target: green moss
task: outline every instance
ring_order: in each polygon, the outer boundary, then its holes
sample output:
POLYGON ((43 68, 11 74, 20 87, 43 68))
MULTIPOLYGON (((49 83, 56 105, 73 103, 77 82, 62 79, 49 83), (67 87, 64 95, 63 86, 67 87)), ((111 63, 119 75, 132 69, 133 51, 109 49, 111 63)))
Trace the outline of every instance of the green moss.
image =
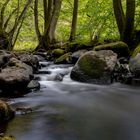
POLYGON ((11 136, 2 136, 1 138, 0 136, 0 140, 16 140, 15 137, 11 136))
POLYGON ((11 119, 14 115, 14 112, 10 106, 6 103, 0 100, 0 122, 4 122, 3 121, 11 119))
POLYGON ((140 43, 135 49, 132 54, 132 57, 135 57, 139 52, 140 54, 140 43))
POLYGON ((104 50, 111 50, 116 53, 117 53, 119 57, 124 56, 128 56, 130 53, 128 46, 126 43, 119 41, 117 42, 111 43, 97 46, 95 47, 94 48, 95 51, 104 50))
POLYGON ((54 56, 58 57, 64 54, 66 52, 62 49, 54 49, 52 52, 54 56))
POLYGON ((78 41, 76 42, 72 42, 68 44, 67 49, 66 47, 67 52, 73 52, 84 49, 88 49, 87 50, 92 48, 92 45, 90 43, 86 42, 81 42, 83 41, 79 42, 78 41))
POLYGON ((90 76, 91 76, 91 77, 96 79, 101 77, 102 75, 103 77, 104 70, 104 66, 105 68, 106 64, 103 60, 99 59, 96 55, 91 57, 90 55, 84 55, 86 56, 82 57, 78 63, 79 66, 82 71, 86 74, 90 76))
POLYGON ((56 59, 55 62, 56 64, 65 63, 69 63, 71 58, 72 53, 70 52, 68 53, 67 53, 56 59))

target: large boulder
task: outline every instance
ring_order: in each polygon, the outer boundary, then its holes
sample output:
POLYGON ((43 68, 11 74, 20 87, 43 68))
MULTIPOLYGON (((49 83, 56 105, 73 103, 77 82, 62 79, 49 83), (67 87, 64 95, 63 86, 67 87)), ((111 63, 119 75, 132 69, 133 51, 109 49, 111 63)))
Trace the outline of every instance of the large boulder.
POLYGON ((129 66, 130 70, 135 77, 140 78, 140 54, 139 52, 136 56, 131 58, 129 64, 129 66))
POLYGON ((31 80, 33 77, 33 72, 32 67, 31 67, 28 65, 20 61, 15 58, 11 58, 7 65, 7 67, 5 67, 5 68, 1 70, 0 75, 0 88, 4 93, 8 93, 8 95, 8 96, 12 96, 13 95, 9 95, 9 93, 12 94, 17 91, 22 91, 26 90, 28 84, 31 80))
POLYGON ((15 113, 15 112, 8 104, 1 100, 0 101, 0 123, 5 122, 3 121, 8 121, 14 117, 15 113))
POLYGON ((117 61, 117 54, 114 53, 110 50, 103 50, 99 51, 90 51, 86 52, 83 56, 81 56, 73 68, 70 75, 73 80, 77 80, 78 81, 91 83, 100 84, 110 84, 111 82, 111 74, 114 68, 117 61))
POLYGON ((101 45, 97 46, 94 47, 95 52, 96 51, 103 50, 111 50, 116 53, 117 53, 118 57, 122 57, 126 56, 126 57, 130 55, 130 52, 127 44, 123 42, 119 41, 117 42, 115 42, 101 45))

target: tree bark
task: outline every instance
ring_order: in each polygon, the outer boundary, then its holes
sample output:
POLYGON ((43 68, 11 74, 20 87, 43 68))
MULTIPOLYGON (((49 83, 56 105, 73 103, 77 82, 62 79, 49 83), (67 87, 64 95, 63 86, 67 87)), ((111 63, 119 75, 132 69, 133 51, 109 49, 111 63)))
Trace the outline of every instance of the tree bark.
POLYGON ((35 28, 36 34, 38 38, 38 41, 40 41, 41 35, 39 28, 38 15, 38 0, 35 0, 34 3, 34 16, 35 28))
POLYGON ((14 46, 18 36, 23 22, 25 18, 25 15, 28 9, 30 4, 31 4, 32 0, 27 0, 26 4, 25 4, 23 9, 20 13, 19 7, 20 9, 20 5, 19 0, 17 2, 17 6, 7 17, 7 19, 4 15, 6 9, 8 4, 10 1, 11 0, 6 0, 6 2, 1 6, 2 8, 0 10, 0 49, 12 50, 14 46), (10 32, 9 30, 8 32, 7 29, 10 24, 11 27, 11 24, 9 22, 11 19, 13 15, 15 15, 14 24, 11 30, 10 29, 9 27, 10 32), (16 14, 14 13, 17 12, 16 14))
POLYGON ((71 31, 69 40, 71 41, 75 40, 76 32, 77 23, 78 11, 78 0, 74 0, 74 3, 73 16, 71 28, 71 31))
POLYGON ((124 33, 125 23, 125 17, 122 6, 121 0, 113 0, 113 7, 116 20, 120 35, 120 39, 123 40, 124 36, 123 38, 124 33))
POLYGON ((48 35, 50 43, 56 42, 54 41, 56 40, 55 35, 56 27, 60 12, 61 8, 62 0, 55 0, 54 2, 54 6, 52 16, 50 25, 48 31, 48 35))
POLYGON ((125 23, 124 36, 123 41, 127 43, 129 45, 131 45, 132 39, 133 41, 134 28, 134 24, 135 10, 135 0, 127 0, 126 3, 126 23, 125 21, 126 25, 125 23))

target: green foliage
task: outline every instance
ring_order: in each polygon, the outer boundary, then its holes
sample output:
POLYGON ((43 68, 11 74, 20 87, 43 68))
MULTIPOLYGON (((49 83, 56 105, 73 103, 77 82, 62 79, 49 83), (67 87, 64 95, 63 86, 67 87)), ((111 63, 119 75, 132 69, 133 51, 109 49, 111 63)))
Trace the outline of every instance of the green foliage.
POLYGON ((135 19, 135 28, 136 30, 140 30, 140 0, 136 0, 136 6, 135 19))
MULTIPOLYGON (((114 15, 112 3, 112 0, 79 0, 78 21, 77 30, 76 41, 85 41, 87 42, 93 40, 96 36, 99 41, 104 41, 105 39, 109 39, 114 40, 118 39, 119 35, 114 15)), ((15 49, 22 49, 20 50, 34 48, 38 44, 38 42, 35 31, 34 25, 33 4, 33 2, 27 13, 19 35, 18 40, 16 44, 15 49)), ((57 26, 56 34, 57 40, 63 41, 67 41, 69 38, 71 25, 72 17, 73 5, 73 1, 69 0, 63 0, 61 12, 57 26)), ((135 29, 139 30, 140 28, 140 0, 136 0, 136 8, 135 25, 135 29)), ((12 10, 16 8, 18 4, 18 0, 11 0, 7 7, 5 12, 5 16, 8 17, 12 10)), ((11 19, 7 31, 11 29, 12 28, 15 21, 15 17, 21 12, 26 2, 26 0, 21 0, 20 2, 20 6, 19 13, 16 12, 11 19)), ((39 19, 40 29, 42 32, 44 27, 43 18, 44 18, 43 13, 42 1, 39 1, 39 19)), ((2 0, 4 1, 0 1, 0 9, 2 6, 6 0, 2 0)), ((123 7, 125 11, 125 0, 123 0, 123 7)))
POLYGON ((37 42, 29 41, 25 41, 27 40, 23 41, 18 41, 15 46, 14 49, 14 50, 23 51, 21 50, 25 51, 23 50, 32 51, 33 51, 36 47, 38 43, 37 42))

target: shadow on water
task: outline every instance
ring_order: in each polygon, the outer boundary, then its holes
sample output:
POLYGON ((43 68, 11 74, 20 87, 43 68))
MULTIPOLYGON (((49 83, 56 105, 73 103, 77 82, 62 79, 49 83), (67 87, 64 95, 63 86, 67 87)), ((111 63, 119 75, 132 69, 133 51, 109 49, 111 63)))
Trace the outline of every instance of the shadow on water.
MULTIPOLYGON (((32 107, 33 111, 26 114, 17 113, 16 117, 9 123, 6 129, 6 133, 14 135, 18 140, 140 140, 140 102, 139 87, 133 87, 122 85, 118 83, 107 86, 103 86, 86 84, 72 81, 67 74, 64 78, 63 82, 48 81, 44 80, 44 76, 42 81, 40 81, 41 85, 41 90, 37 92, 30 93, 23 98, 14 99, 12 103, 13 107, 22 105, 32 107)), ((64 70, 62 66, 61 70, 59 67, 59 72, 64 70)), ((53 70, 53 71, 57 72, 57 69, 53 70)))

